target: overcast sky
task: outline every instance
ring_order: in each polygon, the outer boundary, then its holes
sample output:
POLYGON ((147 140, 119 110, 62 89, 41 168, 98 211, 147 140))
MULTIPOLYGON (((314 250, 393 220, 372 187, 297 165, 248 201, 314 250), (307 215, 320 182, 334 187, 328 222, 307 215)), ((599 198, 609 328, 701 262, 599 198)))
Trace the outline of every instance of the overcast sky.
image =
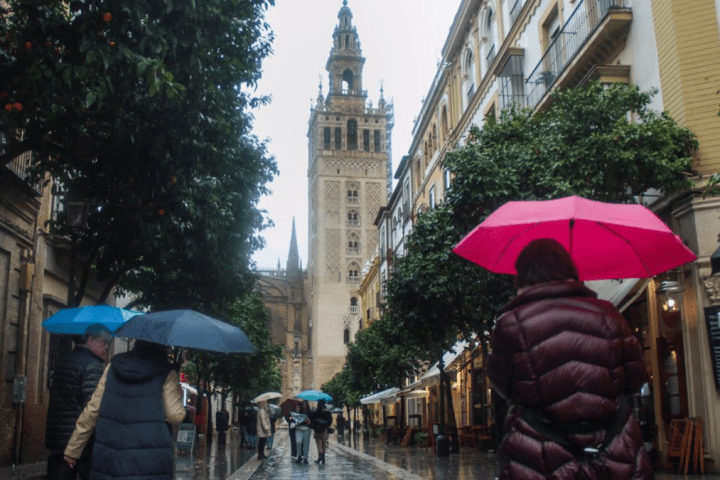
MULTIPOLYGON (((273 193, 260 202, 276 226, 263 232, 267 247, 254 255, 259 268, 276 268, 279 258, 284 268, 287 259, 293 217, 295 218, 299 252, 304 267, 308 263, 307 220, 308 216, 307 185, 308 144, 307 133, 310 108, 317 97, 321 75, 324 93, 328 93, 328 79, 325 67, 332 44, 332 33, 338 22, 337 16, 343 0, 276 0, 276 6, 271 8, 266 17, 275 34, 274 54, 265 60, 257 93, 272 95, 272 103, 255 112, 254 134, 261 139, 267 139, 269 152, 276 157, 280 173, 270 187, 273 193)), ((412 126, 433 80, 444 43, 461 0, 348 0, 366 61, 363 73, 363 84, 373 105, 377 105, 382 80, 386 99, 394 102, 395 126, 392 135, 393 172, 410 147, 412 126)))

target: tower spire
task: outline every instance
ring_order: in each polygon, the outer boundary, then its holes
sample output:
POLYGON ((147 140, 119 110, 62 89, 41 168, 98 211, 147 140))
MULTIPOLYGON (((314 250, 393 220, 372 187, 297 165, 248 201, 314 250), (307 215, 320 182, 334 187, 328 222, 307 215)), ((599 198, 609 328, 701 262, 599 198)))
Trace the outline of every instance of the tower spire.
POLYGON ((295 223, 295 218, 293 217, 292 229, 291 238, 286 270, 289 275, 299 272, 300 268, 298 248, 297 241, 295 223))

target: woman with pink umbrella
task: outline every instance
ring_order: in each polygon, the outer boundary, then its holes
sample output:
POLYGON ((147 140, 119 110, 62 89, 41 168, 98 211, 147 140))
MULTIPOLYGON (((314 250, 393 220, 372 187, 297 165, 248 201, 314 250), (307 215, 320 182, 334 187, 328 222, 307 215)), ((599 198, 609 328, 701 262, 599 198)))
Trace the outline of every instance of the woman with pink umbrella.
POLYGON ((653 477, 653 469, 643 443, 642 433, 624 395, 637 393, 647 377, 642 350, 619 311, 609 302, 597 299, 597 294, 580 283, 577 268, 565 248, 556 240, 541 237, 524 246, 515 263, 518 296, 502 309, 492 336, 488 370, 494 389, 510 403, 500 451, 501 479, 539 478, 568 479, 586 478, 599 479, 648 479, 653 477))

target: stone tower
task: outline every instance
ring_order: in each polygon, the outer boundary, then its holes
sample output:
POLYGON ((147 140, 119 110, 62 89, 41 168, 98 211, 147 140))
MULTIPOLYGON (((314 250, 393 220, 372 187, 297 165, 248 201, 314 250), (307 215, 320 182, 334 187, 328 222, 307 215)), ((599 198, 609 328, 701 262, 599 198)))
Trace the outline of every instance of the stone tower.
POLYGON ((373 223, 380 206, 385 204, 389 186, 391 132, 393 124, 392 105, 384 100, 382 88, 376 109, 367 101, 367 93, 363 88, 363 67, 365 63, 357 30, 352 23, 353 15, 345 0, 338 14, 339 22, 333 33, 333 45, 326 66, 329 79, 329 91, 325 97, 321 85, 315 106, 311 110, 308 133, 309 145, 308 188, 309 200, 309 254, 308 271, 309 293, 309 319, 311 330, 312 384, 317 390, 343 368, 346 352, 346 344, 352 341, 361 326, 360 300, 357 294, 362 267, 376 249, 378 233, 373 223))

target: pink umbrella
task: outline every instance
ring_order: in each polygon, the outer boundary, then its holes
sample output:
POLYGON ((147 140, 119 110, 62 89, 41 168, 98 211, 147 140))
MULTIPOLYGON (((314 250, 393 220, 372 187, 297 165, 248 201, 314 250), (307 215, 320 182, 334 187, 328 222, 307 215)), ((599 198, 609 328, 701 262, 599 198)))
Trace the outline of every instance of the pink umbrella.
POLYGON ((624 278, 649 278, 683 264, 696 260, 695 254, 686 247, 678 236, 650 210, 639 204, 612 204, 589 200, 575 196, 545 201, 517 201, 509 202, 500 207, 456 245, 453 252, 493 272, 515 274, 515 261, 521 251, 530 241, 540 238, 552 238, 560 242, 570 253, 576 264, 581 280, 594 280, 624 278))

